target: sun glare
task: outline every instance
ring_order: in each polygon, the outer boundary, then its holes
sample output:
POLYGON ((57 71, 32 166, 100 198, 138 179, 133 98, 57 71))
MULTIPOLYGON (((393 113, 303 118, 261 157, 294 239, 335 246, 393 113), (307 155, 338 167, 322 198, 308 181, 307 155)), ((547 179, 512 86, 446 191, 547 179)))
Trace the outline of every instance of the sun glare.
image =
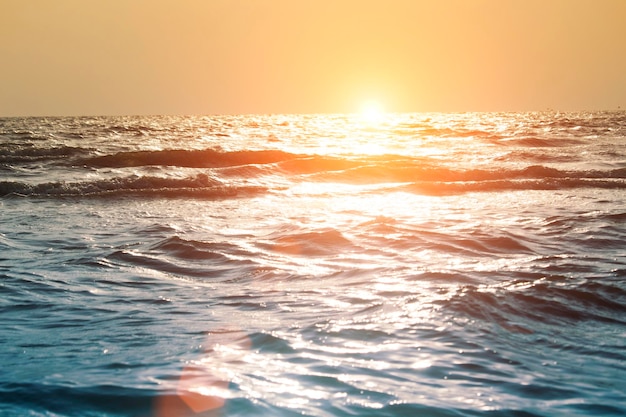
POLYGON ((362 120, 368 123, 379 123, 384 117, 385 113, 383 108, 381 104, 374 100, 368 100, 362 104, 360 113, 362 120))

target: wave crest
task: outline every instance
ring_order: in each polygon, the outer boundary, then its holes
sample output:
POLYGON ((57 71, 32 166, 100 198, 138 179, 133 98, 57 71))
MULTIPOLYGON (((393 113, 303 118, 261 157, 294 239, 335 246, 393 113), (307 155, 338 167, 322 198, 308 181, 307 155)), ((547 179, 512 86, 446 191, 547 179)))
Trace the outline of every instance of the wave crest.
POLYGON ((242 165, 275 163, 295 158, 294 154, 278 150, 262 150, 254 151, 250 150, 226 152, 213 149, 195 150, 187 150, 176 149, 172 150, 148 151, 121 152, 114 154, 82 159, 82 165, 99 168, 106 167, 113 167, 117 168, 147 166, 173 166, 195 168, 224 167, 242 165))
POLYGON ((199 174, 195 176, 180 179, 151 176, 139 176, 119 177, 103 180, 70 183, 62 182, 51 182, 33 185, 22 182, 5 181, 0 183, 0 196, 16 195, 21 196, 46 197, 106 197, 133 196, 176 197, 219 198, 252 195, 266 191, 266 187, 252 186, 241 186, 225 185, 221 182, 211 178, 205 174, 199 174))

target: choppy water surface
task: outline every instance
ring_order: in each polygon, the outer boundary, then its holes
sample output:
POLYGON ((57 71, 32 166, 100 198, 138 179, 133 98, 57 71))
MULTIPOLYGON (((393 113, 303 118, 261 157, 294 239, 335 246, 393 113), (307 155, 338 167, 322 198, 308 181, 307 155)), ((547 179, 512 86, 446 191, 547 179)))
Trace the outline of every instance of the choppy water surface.
POLYGON ((351 116, 121 117, 0 119, 0 415, 21 416, 622 416, 626 409, 626 112, 597 113, 469 114, 390 115, 378 124, 351 116))

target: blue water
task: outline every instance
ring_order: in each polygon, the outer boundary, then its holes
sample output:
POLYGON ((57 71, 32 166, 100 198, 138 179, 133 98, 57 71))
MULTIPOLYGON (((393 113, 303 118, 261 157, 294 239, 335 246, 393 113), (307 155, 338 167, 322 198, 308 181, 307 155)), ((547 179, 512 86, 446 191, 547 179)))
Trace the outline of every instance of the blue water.
POLYGON ((0 118, 0 416, 536 416, 626 416, 626 112, 596 113, 493 113, 389 115, 374 123, 352 115, 266 116, 33 118, 0 118))

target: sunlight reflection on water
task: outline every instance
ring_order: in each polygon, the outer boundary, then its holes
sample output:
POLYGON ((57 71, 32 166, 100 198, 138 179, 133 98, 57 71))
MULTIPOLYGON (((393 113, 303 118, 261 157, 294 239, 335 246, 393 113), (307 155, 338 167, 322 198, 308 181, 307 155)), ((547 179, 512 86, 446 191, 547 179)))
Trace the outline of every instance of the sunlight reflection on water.
POLYGON ((622 415, 624 368, 624 115, 620 113, 587 114, 464 114, 390 115, 376 125, 366 125, 356 117, 341 115, 28 119, 0 120, 3 173, 2 192, 0 343, 0 415, 76 415, 77 409, 94 416, 188 417, 195 416, 391 416, 420 415, 471 416, 622 415))

